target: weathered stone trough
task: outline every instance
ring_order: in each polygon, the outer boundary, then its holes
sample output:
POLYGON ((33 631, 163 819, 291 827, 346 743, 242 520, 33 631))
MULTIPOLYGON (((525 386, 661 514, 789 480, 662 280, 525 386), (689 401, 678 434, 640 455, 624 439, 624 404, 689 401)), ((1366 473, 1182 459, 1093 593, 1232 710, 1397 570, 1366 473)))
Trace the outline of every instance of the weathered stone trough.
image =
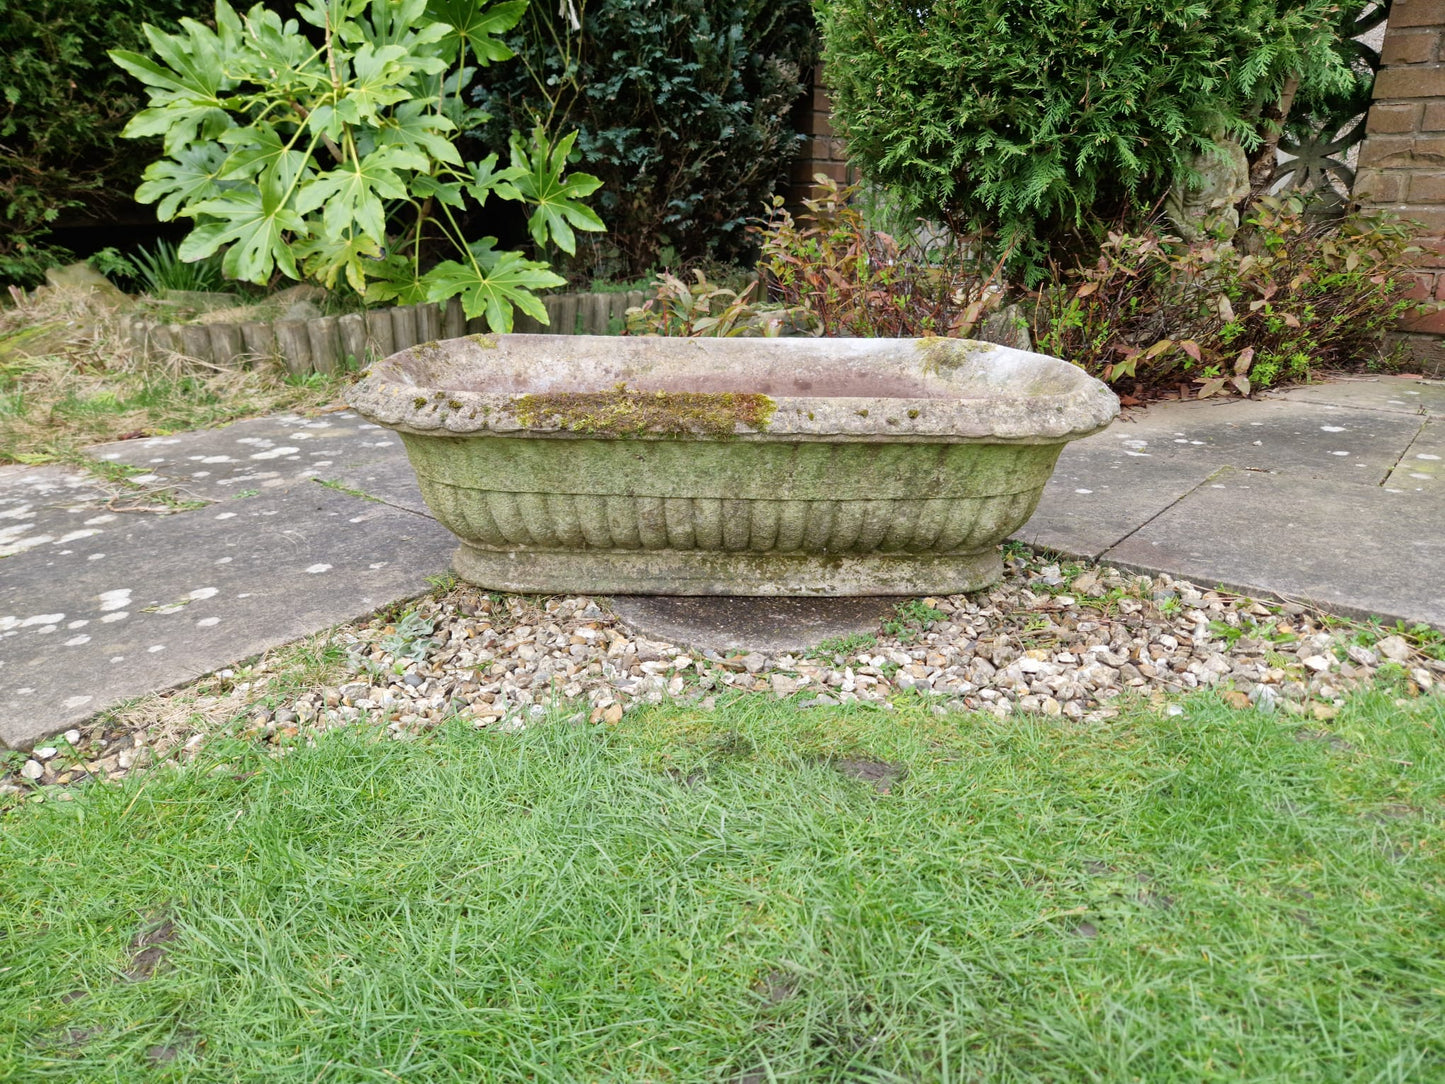
POLYGON ((1002 576, 998 544, 1031 516, 1064 443, 1106 427, 1119 411, 1115 395, 1077 367, 1054 358, 970 340, 742 339, 506 335, 472 337, 413 346, 374 365, 352 399, 360 414, 401 434, 425 499, 439 520, 463 540, 454 562, 460 576, 487 589, 540 593, 778 595, 930 594, 977 590, 1002 576))

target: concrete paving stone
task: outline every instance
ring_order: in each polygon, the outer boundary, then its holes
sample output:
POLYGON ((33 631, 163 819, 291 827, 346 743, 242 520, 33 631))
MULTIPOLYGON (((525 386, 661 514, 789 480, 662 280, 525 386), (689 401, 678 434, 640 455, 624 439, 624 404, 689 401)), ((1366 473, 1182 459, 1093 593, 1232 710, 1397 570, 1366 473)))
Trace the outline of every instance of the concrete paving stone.
POLYGON ((1399 462, 1384 483, 1386 489, 1427 494, 1436 500, 1445 499, 1445 419, 1432 419, 1426 422, 1418 436, 1404 452, 1399 462))
POLYGON ((1344 615, 1445 625, 1445 503, 1369 486, 1346 486, 1316 479, 1232 470, 1205 484, 1102 556, 1104 561, 1144 572, 1162 571, 1205 585, 1219 584, 1248 593, 1271 594, 1307 600, 1344 615))
POLYGON ((898 597, 798 598, 772 597, 660 596, 616 596, 611 599, 612 610, 630 626, 651 638, 699 649, 774 652, 807 650, 826 640, 877 632, 880 621, 895 615, 898 597))
POLYGON ((1445 416, 1445 381, 1425 380, 1386 376, 1370 377, 1344 377, 1320 384, 1298 387, 1270 393, 1270 397, 1292 402, 1327 404, 1343 407, 1401 413, 1426 414, 1438 417, 1445 416))
POLYGON ((1163 404, 1115 423, 1101 435, 1115 443, 1122 455, 1136 459, 1170 459, 1335 479, 1341 482, 1371 485, 1381 484, 1425 421, 1418 415, 1349 408, 1331 404, 1267 399, 1258 401, 1211 400, 1163 404))
POLYGON ((1111 430, 1067 445, 1031 519, 1012 537, 1027 544, 1046 547, 1070 556, 1096 558, 1140 526, 1157 515, 1215 474, 1220 466, 1207 458, 1181 460, 1170 458, 1131 459, 1111 430))
POLYGON ((178 686, 203 674, 429 589, 426 577, 446 571, 456 540, 433 520, 317 486, 304 486, 167 516, 131 516, 107 525, 107 531, 71 542, 63 552, 40 546, 4 560, 0 585, 0 744, 22 748, 134 696, 178 686))
POLYGON ((142 485, 173 484, 181 496, 223 501, 242 493, 265 492, 318 481, 336 481, 341 474, 363 470, 373 463, 406 459, 400 440, 394 433, 364 421, 349 410, 310 416, 286 414, 246 420, 220 428, 99 445, 89 451, 95 458, 145 469, 153 478, 143 475, 130 479, 142 485))
POLYGON ((60 551, 80 539, 98 535, 121 517, 103 508, 113 493, 87 472, 57 465, 31 466, 0 466, 0 560, 37 548, 60 551))

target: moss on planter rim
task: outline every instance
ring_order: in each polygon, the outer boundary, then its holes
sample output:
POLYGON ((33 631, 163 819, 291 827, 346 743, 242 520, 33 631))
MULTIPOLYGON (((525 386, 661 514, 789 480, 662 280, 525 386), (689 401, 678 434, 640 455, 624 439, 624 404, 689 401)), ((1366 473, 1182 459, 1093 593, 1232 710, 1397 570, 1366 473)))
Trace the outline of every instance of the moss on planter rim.
POLYGON ((738 424, 759 432, 765 429, 777 406, 767 395, 739 392, 706 393, 629 390, 623 383, 606 392, 527 394, 516 399, 513 410, 518 422, 531 429, 551 423, 573 432, 615 435, 646 432, 679 435, 687 433, 724 436, 733 434, 738 424))

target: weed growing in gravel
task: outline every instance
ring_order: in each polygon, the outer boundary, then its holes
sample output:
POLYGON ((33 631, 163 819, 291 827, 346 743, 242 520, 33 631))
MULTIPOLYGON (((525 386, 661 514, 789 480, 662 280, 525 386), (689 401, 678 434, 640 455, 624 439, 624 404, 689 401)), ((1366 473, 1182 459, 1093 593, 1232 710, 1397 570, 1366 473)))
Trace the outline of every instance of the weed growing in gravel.
POLYGON ((924 599, 910 599, 897 603, 895 610, 895 617, 884 620, 881 627, 885 635, 899 638, 903 642, 909 642, 920 631, 927 631, 935 622, 946 620, 947 614, 929 605, 924 599))
POLYGON ((824 640, 805 655, 809 658, 824 659, 834 658, 847 659, 876 647, 878 638, 864 633, 854 633, 824 640))

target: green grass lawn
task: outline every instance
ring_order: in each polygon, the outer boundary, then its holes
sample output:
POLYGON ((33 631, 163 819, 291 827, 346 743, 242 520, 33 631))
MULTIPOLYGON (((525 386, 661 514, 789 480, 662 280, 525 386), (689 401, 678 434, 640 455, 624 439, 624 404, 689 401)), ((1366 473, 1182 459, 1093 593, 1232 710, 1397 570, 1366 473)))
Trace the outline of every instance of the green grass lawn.
POLYGON ((635 712, 613 728, 547 722, 511 735, 454 724, 419 742, 390 742, 358 727, 273 760, 239 742, 209 746, 206 762, 15 809, 0 821, 0 1080, 256 1081, 1422 1081, 1445 1080, 1445 699, 1396 700, 1384 690, 1353 698, 1325 734, 1287 716, 1231 711, 1206 695, 1184 701, 1177 716, 1140 708, 1103 723, 937 716, 910 698, 895 711, 794 708, 747 696, 705 715, 674 708, 635 712))

